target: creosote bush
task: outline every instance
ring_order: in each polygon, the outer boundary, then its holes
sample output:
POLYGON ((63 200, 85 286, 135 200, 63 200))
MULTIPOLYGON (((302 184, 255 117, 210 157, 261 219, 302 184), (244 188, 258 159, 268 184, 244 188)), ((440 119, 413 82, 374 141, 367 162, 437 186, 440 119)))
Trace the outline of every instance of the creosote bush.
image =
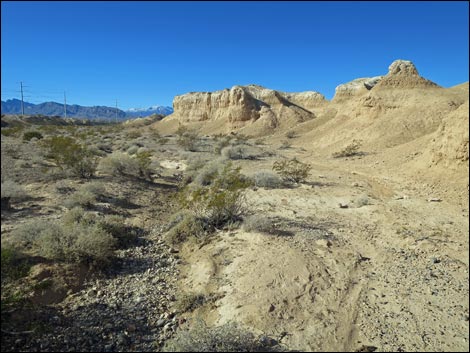
POLYGON ((99 163, 98 168, 101 172, 112 175, 129 176, 135 175, 135 174, 139 169, 138 161, 130 156, 128 154, 116 151, 106 157, 102 158, 99 163))
POLYGON ((29 141, 34 138, 38 139, 38 140, 43 138, 43 135, 38 131, 28 131, 23 134, 23 140, 25 141, 29 141))
POLYGON ((360 153, 359 150, 362 144, 362 140, 356 140, 356 139, 352 141, 352 143, 347 146, 342 150, 338 152, 333 153, 333 158, 338 158, 349 157, 357 155, 360 153))
POLYGON ((210 181, 208 185, 192 184, 188 185, 180 191, 178 199, 182 208, 189 212, 172 221, 176 224, 167 232, 167 239, 173 243, 179 243, 185 241, 188 237, 193 236, 197 238, 212 232, 217 228, 239 221, 241 217, 246 211, 246 205, 244 195, 244 189, 251 185, 248 179, 244 177, 240 174, 240 168, 235 168, 229 163, 219 169, 207 179, 210 181))
POLYGON ((75 142, 73 138, 65 136, 54 136, 43 140, 42 141, 42 146, 46 148, 47 152, 47 157, 53 160, 61 170, 69 169, 74 174, 82 178, 90 178, 95 174, 97 163, 97 158, 87 149, 81 145, 75 142))
POLYGON ((177 144, 187 151, 196 152, 198 147, 199 141, 199 139, 198 135, 194 132, 190 132, 188 131, 179 136, 177 140, 177 144))
POLYGON ((276 161, 273 166, 273 170, 277 172, 281 177, 285 181, 297 183, 304 182, 308 176, 311 169, 311 167, 309 164, 303 163, 294 158, 295 159, 288 160, 276 161))

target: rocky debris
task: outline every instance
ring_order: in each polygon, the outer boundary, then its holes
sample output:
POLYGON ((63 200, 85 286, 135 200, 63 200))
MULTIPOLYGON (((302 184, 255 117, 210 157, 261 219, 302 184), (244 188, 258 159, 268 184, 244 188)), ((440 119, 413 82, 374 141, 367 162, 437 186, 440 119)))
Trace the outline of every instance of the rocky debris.
POLYGON ((439 202, 443 201, 439 198, 433 197, 431 198, 430 198, 426 201, 431 202, 439 202))
POLYGON ((104 351, 155 351, 177 329, 179 321, 171 307, 175 297, 175 287, 177 275, 176 263, 178 259, 163 241, 150 239, 142 239, 142 243, 135 247, 117 252, 118 260, 116 265, 101 278, 88 284, 83 290, 68 297, 54 308, 58 313, 54 315, 47 315, 44 324, 45 332, 21 337, 10 335, 2 335, 2 350, 15 351, 104 351))

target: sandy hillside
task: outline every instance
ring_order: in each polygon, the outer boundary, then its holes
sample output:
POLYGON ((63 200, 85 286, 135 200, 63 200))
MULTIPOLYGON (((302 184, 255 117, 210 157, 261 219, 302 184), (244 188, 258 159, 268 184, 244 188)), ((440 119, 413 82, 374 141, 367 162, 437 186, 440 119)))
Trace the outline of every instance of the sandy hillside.
MULTIPOLYGON (((242 172, 251 175, 260 170, 270 170, 276 158, 296 158, 312 164, 314 170, 307 183, 294 188, 269 190, 262 188, 249 191, 247 196, 251 213, 271 220, 278 231, 275 235, 235 230, 231 232, 221 231, 214 241, 198 249, 190 245, 184 246, 181 288, 190 292, 200 292, 220 299, 192 313, 215 325, 235 320, 260 333, 270 334, 291 349, 321 351, 469 351, 468 323, 468 268, 469 262, 468 223, 468 83, 446 89, 420 76, 411 62, 400 60, 393 63, 385 75, 355 80, 339 87, 333 101, 312 107, 313 118, 277 126, 264 137, 269 148, 276 148, 287 139, 292 148, 278 150, 276 157, 240 162, 242 172), (355 139, 362 141, 358 155, 347 158, 333 158, 332 154, 343 149, 355 139), (285 135, 288 130, 296 135, 288 140, 285 135)), ((250 135, 260 135, 260 121, 251 119, 238 129, 222 123, 223 119, 192 122, 180 120, 184 110, 154 125, 156 129, 173 133, 180 123, 207 135, 229 131, 250 135)))

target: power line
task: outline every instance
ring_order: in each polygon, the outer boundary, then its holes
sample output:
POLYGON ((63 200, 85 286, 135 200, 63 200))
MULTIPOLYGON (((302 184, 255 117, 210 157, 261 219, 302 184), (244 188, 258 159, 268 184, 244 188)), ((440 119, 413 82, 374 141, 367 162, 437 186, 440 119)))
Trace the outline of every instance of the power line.
POLYGON ((23 91, 23 84, 24 83, 20 82, 21 90, 21 103, 22 115, 24 115, 24 106, 23 91))
POLYGON ((64 90, 64 118, 67 118, 67 114, 66 103, 66 93, 64 90))

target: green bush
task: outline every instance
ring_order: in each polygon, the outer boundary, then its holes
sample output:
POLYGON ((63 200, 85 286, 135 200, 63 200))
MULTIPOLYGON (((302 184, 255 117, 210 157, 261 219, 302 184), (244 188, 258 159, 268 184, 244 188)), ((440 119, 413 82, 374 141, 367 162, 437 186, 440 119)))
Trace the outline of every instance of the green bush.
POLYGON ((153 154, 149 151, 140 151, 136 153, 136 158, 138 166, 138 171, 139 177, 151 180, 151 171, 152 173, 150 166, 152 162, 151 158, 153 154))
POLYGON ((273 166, 273 170, 277 172, 281 177, 285 181, 297 183, 304 182, 308 176, 311 169, 311 167, 309 164, 303 163, 294 158, 295 159, 289 160, 276 161, 273 166))
POLYGON ((21 201, 25 200, 28 196, 25 190, 22 186, 15 182, 11 180, 7 180, 1 183, 1 198, 8 198, 13 201, 21 201))
POLYGON ((182 147, 183 147, 184 150, 193 152, 197 151, 198 146, 199 142, 199 138, 197 134, 193 132, 185 132, 185 133, 179 136, 177 140, 177 144, 182 147))
POLYGON ((213 327, 209 327, 203 322, 199 320, 190 329, 184 330, 179 330, 171 340, 167 341, 163 350, 166 352, 274 352, 285 351, 285 349, 279 345, 277 341, 266 336, 256 336, 252 333, 234 323, 228 323, 221 326, 213 327))
POLYGON ((65 136, 54 136, 42 141, 42 144, 48 152, 47 157, 50 158, 63 170, 67 168, 71 170, 76 175, 82 178, 91 178, 96 171, 97 161, 96 157, 88 150, 81 145, 75 142, 73 138, 65 136))
POLYGON ((193 214, 186 212, 181 212, 174 216, 170 221, 169 229, 165 235, 165 239, 171 246, 176 246, 184 242, 188 239, 192 237, 197 238, 195 239, 201 238, 206 234, 206 230, 204 226, 203 220, 196 218, 193 214))
POLYGON ((139 165, 137 159, 130 157, 128 154, 116 151, 106 157, 102 158, 98 166, 99 170, 104 173, 113 175, 130 176, 135 176, 139 169, 139 165))
POLYGON ((10 281, 18 279, 27 275, 31 266, 31 264, 27 261, 26 257, 13 247, 7 246, 2 245, 1 250, 1 280, 2 284, 10 281))
POLYGON ((244 189, 252 184, 240 174, 240 168, 235 168, 229 163, 220 171, 209 186, 186 187, 181 194, 180 201, 182 206, 192 211, 197 219, 203 219, 205 223, 210 227, 219 227, 231 222, 238 220, 242 214, 246 211, 246 206, 244 200, 244 189))
POLYGON ((43 138, 43 135, 38 131, 28 131, 23 134, 23 140, 25 141, 29 141, 33 138, 39 139, 38 140, 43 138))
POLYGON ((24 126, 23 125, 20 125, 9 128, 2 128, 1 131, 1 135, 6 136, 18 136, 20 132, 24 130, 24 126))

